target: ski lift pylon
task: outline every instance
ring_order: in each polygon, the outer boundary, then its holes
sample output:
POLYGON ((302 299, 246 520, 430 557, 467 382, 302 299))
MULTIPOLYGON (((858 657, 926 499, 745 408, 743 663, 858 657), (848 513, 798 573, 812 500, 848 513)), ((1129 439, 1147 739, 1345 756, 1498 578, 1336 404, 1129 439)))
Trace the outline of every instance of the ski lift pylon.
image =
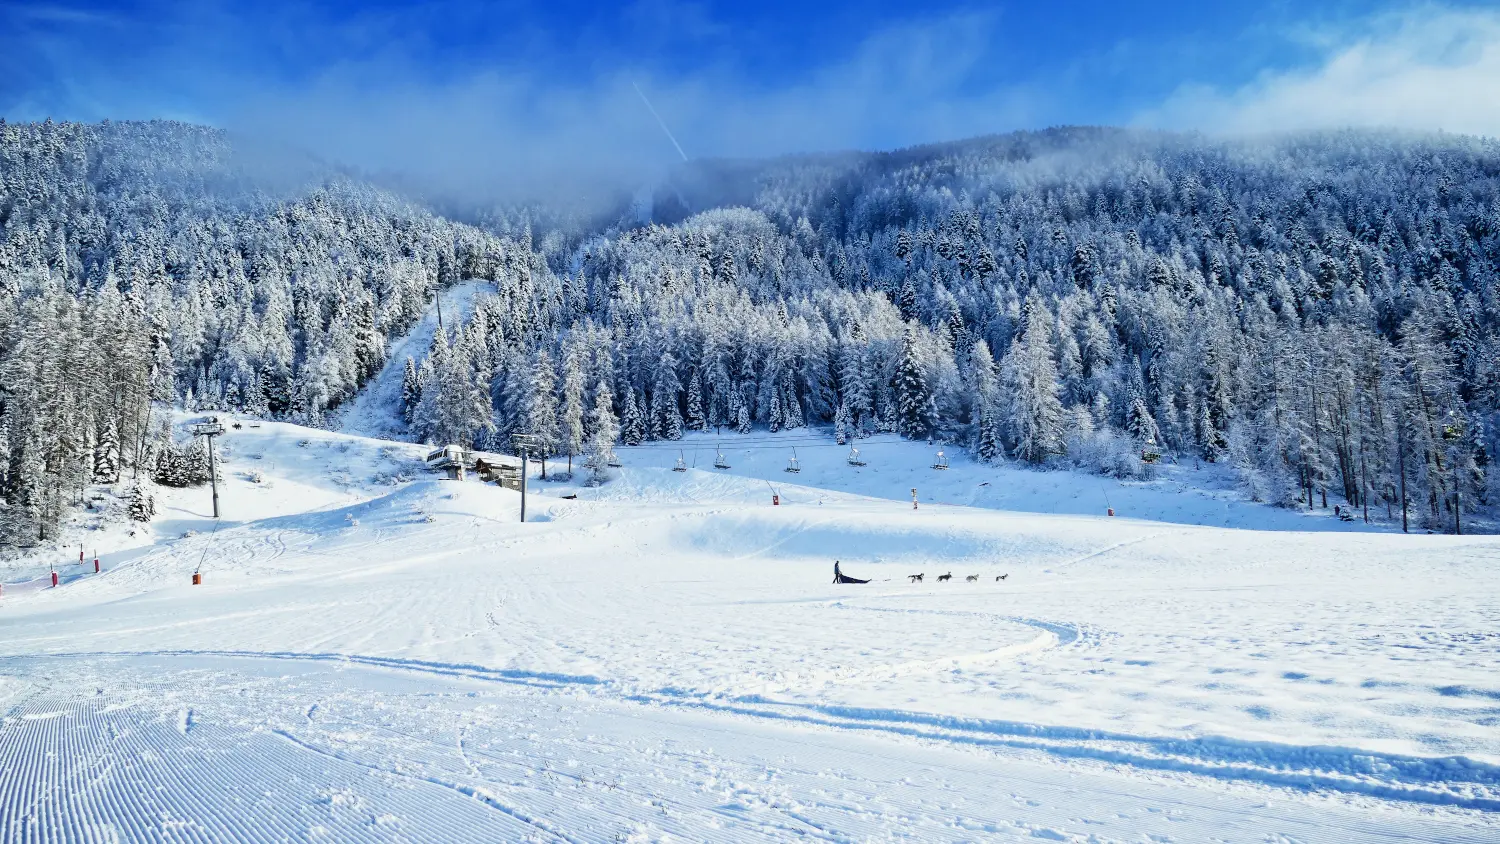
POLYGON ((949 468, 949 461, 943 450, 940 449, 937 454, 932 468, 938 470, 945 470, 949 468))
POLYGON ((865 461, 861 458, 859 448, 852 446, 847 459, 848 464, 853 466, 860 467, 867 465, 865 461))
POLYGON ((687 468, 683 454, 681 450, 679 450, 679 456, 673 469, 674 472, 686 472, 687 468))
POLYGON ((795 448, 793 448, 791 457, 785 471, 789 473, 800 473, 800 468, 797 456, 796 455, 795 448))

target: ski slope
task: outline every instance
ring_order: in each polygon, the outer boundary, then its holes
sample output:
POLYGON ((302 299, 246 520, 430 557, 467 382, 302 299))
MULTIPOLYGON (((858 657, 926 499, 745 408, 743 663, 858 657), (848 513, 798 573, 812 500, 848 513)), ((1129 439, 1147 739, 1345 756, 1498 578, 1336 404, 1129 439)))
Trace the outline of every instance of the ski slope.
POLYGON ((518 523, 519 494, 488 485, 437 480, 420 469, 421 447, 266 422, 224 436, 223 520, 213 528, 206 489, 163 492, 158 521, 133 537, 119 524, 98 527, 103 571, 65 566, 61 587, 18 582, 47 569, 38 558, 9 569, 0 617, 0 840, 823 840, 1492 841, 1500 839, 1500 547, 1486 537, 1404 536, 1249 503, 1208 481, 1192 487, 1169 472, 1153 483, 1103 486, 1119 516, 1105 517, 1097 478, 976 466, 950 454, 951 469, 934 471, 925 445, 861 440, 867 466, 854 472, 842 450, 798 442, 799 474, 783 472, 795 434, 721 438, 730 470, 714 470, 714 438, 690 438, 682 449, 690 470, 675 473, 676 449, 623 449, 620 477, 598 489, 532 477, 528 524, 518 523), (831 585, 833 559, 869 585, 831 585))
POLYGON ((425 359, 438 332, 438 308, 442 306, 448 330, 464 323, 472 313, 475 297, 496 290, 492 281, 469 280, 438 291, 437 300, 405 336, 392 342, 388 358, 382 370, 366 384, 346 408, 340 408, 337 427, 344 431, 364 436, 397 439, 407 435, 407 428, 399 412, 406 361, 409 357, 419 366, 425 359))

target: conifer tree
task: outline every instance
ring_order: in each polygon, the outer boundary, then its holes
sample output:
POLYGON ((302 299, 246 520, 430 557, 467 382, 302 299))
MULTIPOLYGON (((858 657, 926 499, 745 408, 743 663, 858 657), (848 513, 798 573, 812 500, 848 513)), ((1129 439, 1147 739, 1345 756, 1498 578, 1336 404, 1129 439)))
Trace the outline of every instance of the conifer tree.
POLYGON ((928 386, 925 368, 917 342, 915 329, 908 328, 903 341, 901 355, 894 382, 897 432, 909 439, 925 439, 932 430, 931 418, 932 394, 928 386))
POLYGON ((709 426, 708 419, 704 409, 701 370, 695 369, 688 384, 686 425, 691 430, 707 430, 709 426))
POLYGON ((527 401, 524 419, 524 432, 534 437, 536 456, 544 458, 557 452, 560 436, 557 402, 555 391, 555 374, 550 356, 545 349, 538 349, 532 361, 530 379, 527 391, 527 401))
POLYGON ((563 391, 560 450, 568 456, 570 473, 572 457, 583 451, 585 436, 584 376, 578 351, 574 349, 569 352, 564 360, 563 391))
POLYGON ((624 408, 620 421, 620 439, 623 444, 629 446, 638 446, 645 440, 645 424, 636 395, 635 391, 627 388, 623 393, 624 397, 624 408))
POLYGON ((591 473, 590 482, 596 486, 608 480, 610 465, 615 462, 614 445, 619 435, 619 424, 615 416, 611 394, 607 382, 601 380, 596 390, 594 402, 590 418, 592 433, 589 441, 587 463, 591 473))
POLYGON ((154 498, 143 483, 138 483, 131 486, 131 493, 128 505, 128 515, 133 522, 148 523, 155 515, 155 505, 154 498))
POLYGON ((119 480, 120 472, 120 450, 115 421, 111 419, 104 422, 99 431, 99 439, 94 450, 92 472, 93 483, 112 484, 119 480))
POLYGON ((660 359, 655 383, 652 395, 652 426, 659 434, 660 438, 668 440, 678 440, 682 438, 683 422, 678 403, 678 396, 681 390, 681 385, 676 372, 676 359, 669 353, 665 353, 660 359))
POLYGON ((1010 405, 1009 423, 1016 456, 1033 463, 1041 463, 1051 456, 1063 452, 1063 407, 1058 397, 1059 387, 1051 340, 1051 315, 1034 292, 1029 300, 1028 317, 1024 333, 1014 341, 1005 361, 1005 379, 1010 405))
POLYGON ((1001 429, 1003 413, 994 361, 987 342, 981 339, 977 341, 971 353, 971 368, 974 380, 975 424, 975 454, 982 462, 993 463, 1001 456, 1001 429))
POLYGON ((403 420, 408 423, 412 422, 413 414, 421 399, 421 386, 413 358, 408 356, 405 360, 400 403, 400 409, 403 420))

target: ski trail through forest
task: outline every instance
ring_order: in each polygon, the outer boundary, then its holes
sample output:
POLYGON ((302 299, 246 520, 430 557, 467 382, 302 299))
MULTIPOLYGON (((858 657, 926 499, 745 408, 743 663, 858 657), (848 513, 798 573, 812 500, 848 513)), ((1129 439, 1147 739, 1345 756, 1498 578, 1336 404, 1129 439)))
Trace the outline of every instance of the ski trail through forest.
POLYGON ((472 312, 475 296, 496 291, 492 282, 470 280, 439 291, 432 307, 428 308, 408 333, 391 343, 388 358, 379 373, 368 382, 341 413, 336 426, 344 432, 373 438, 404 439, 409 430, 401 414, 402 387, 406 361, 410 359, 419 367, 428 355, 438 328, 438 299, 441 303, 444 330, 451 332, 461 327, 472 312))

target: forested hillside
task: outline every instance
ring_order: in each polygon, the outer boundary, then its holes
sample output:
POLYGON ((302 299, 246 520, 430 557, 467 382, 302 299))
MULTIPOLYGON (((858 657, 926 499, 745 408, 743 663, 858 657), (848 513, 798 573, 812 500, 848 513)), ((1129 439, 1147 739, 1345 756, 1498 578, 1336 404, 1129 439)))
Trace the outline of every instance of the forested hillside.
POLYGON ((0 454, 1 542, 33 542, 90 481, 110 482, 171 452, 155 429, 165 403, 227 408, 321 424, 386 360, 386 338, 405 332, 438 287, 469 276, 496 280, 499 294, 477 301, 472 320, 438 336, 430 355, 410 362, 402 412, 417 439, 492 445, 520 430, 539 435, 553 454, 588 454, 601 475, 611 443, 675 438, 688 428, 829 425, 841 440, 881 430, 960 444, 980 456, 1138 476, 1156 459, 1228 462, 1255 498, 1288 506, 1350 505, 1399 520, 1405 500, 1414 526, 1453 530, 1455 509, 1487 515, 1500 494, 1494 472, 1500 265, 1500 144, 1462 137, 1340 133, 1238 142, 1088 128, 1017 134, 889 153, 693 165, 658 190, 657 225, 550 231, 536 245, 441 219, 388 193, 328 171, 288 187, 239 165, 227 139, 211 129, 158 124, 0 126, 0 454))
POLYGON ((243 160, 220 131, 168 122, 79 125, 0 123, 0 506, 0 543, 28 543, 45 536, 88 484, 156 476, 169 482, 175 457, 163 425, 166 405, 225 406, 317 423, 385 363, 385 338, 402 332, 424 310, 436 286, 462 277, 524 272, 526 263, 496 237, 443 221, 388 194, 304 163, 295 168, 243 160))

